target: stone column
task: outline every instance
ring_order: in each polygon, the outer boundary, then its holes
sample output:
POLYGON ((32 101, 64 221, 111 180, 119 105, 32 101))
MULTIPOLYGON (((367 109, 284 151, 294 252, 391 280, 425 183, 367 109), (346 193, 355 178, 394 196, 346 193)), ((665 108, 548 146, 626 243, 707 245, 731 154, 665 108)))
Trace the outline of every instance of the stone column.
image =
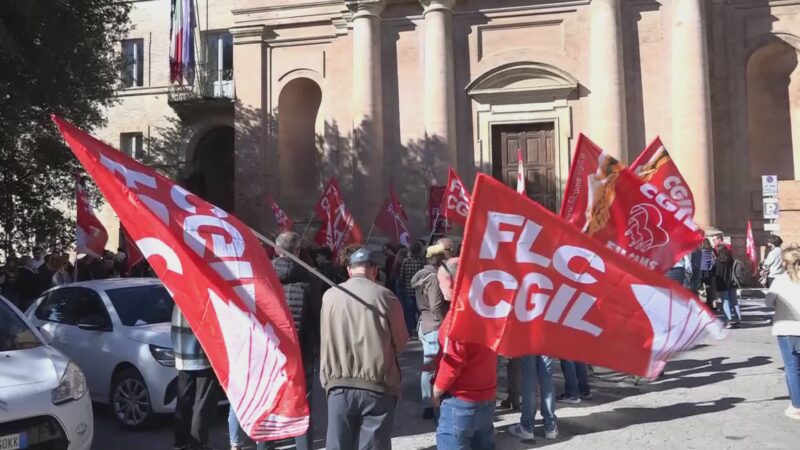
POLYGON ((455 123, 454 71, 453 56, 453 40, 451 20, 453 6, 456 0, 419 0, 424 9, 424 78, 425 100, 425 129, 427 136, 435 142, 441 142, 449 157, 451 166, 457 167, 457 155, 455 123))
POLYGON ((715 226, 714 195, 713 148, 712 143, 709 74, 703 0, 673 0, 672 5, 671 82, 672 142, 667 145, 669 150, 693 192, 696 205, 695 220, 700 226, 708 227, 715 226))
POLYGON ((381 52, 381 15, 386 0, 355 0, 346 2, 353 13, 352 23, 353 33, 353 81, 352 108, 354 156, 356 160, 354 167, 362 167, 364 170, 355 170, 353 189, 361 199, 360 204, 356 204, 354 209, 360 221, 371 220, 380 208, 383 198, 385 181, 383 170, 384 157, 381 52))
POLYGON ((620 0, 591 0, 590 58, 591 82, 589 101, 591 132, 590 137, 608 153, 627 163, 627 127, 623 48, 620 6, 620 0))
POLYGON ((265 212, 269 209, 263 203, 266 191, 275 192, 277 184, 265 184, 277 179, 277 174, 270 170, 273 165, 269 163, 269 108, 267 83, 268 79, 266 47, 264 38, 265 28, 260 25, 230 29, 234 39, 233 54, 235 101, 234 107, 235 155, 234 196, 235 214, 250 226, 263 231, 270 222, 265 212))

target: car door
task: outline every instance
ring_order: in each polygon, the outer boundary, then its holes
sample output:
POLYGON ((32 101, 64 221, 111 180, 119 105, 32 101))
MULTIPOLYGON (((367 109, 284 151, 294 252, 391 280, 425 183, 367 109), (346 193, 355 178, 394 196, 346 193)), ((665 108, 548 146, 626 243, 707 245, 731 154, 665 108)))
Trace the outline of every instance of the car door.
POLYGON ((113 333, 114 329, 106 307, 98 293, 92 289, 84 287, 75 287, 69 300, 72 304, 72 313, 75 319, 74 323, 65 328, 62 333, 68 341, 67 345, 70 349, 70 355, 84 372, 92 398, 105 402, 107 401, 112 371, 116 363, 116 359, 113 350, 113 333))

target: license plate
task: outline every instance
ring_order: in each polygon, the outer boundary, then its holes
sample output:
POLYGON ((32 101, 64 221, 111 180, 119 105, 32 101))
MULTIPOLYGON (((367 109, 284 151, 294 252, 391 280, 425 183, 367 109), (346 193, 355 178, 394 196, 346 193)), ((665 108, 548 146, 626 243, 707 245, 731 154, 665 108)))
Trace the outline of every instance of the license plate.
POLYGON ((27 437, 25 433, 20 433, 14 435, 0 436, 0 450, 19 450, 27 448, 27 437))

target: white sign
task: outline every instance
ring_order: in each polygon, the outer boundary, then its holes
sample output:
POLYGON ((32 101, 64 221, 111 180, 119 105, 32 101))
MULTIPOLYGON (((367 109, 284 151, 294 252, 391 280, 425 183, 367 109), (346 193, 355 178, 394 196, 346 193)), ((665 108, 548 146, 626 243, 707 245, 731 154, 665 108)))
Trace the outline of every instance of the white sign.
POLYGON ((776 232, 780 230, 779 224, 777 223, 764 223, 764 230, 767 231, 776 232))
POLYGON ((762 197, 776 197, 778 194, 778 180, 776 175, 763 175, 762 178, 762 197))
POLYGON ((762 205, 764 206, 763 211, 763 219, 770 219, 774 220, 779 218, 779 208, 777 203, 770 202, 766 202, 762 205))

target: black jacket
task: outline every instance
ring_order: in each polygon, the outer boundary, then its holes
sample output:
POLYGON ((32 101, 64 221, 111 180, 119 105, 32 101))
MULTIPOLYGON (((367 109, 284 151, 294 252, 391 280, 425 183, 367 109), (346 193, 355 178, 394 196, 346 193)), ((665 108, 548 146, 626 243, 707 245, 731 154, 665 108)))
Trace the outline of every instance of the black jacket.
POLYGON ((272 261, 275 270, 283 287, 285 297, 297 331, 301 348, 304 359, 309 358, 318 353, 319 349, 321 294, 320 283, 307 270, 287 257, 278 257, 272 261))

